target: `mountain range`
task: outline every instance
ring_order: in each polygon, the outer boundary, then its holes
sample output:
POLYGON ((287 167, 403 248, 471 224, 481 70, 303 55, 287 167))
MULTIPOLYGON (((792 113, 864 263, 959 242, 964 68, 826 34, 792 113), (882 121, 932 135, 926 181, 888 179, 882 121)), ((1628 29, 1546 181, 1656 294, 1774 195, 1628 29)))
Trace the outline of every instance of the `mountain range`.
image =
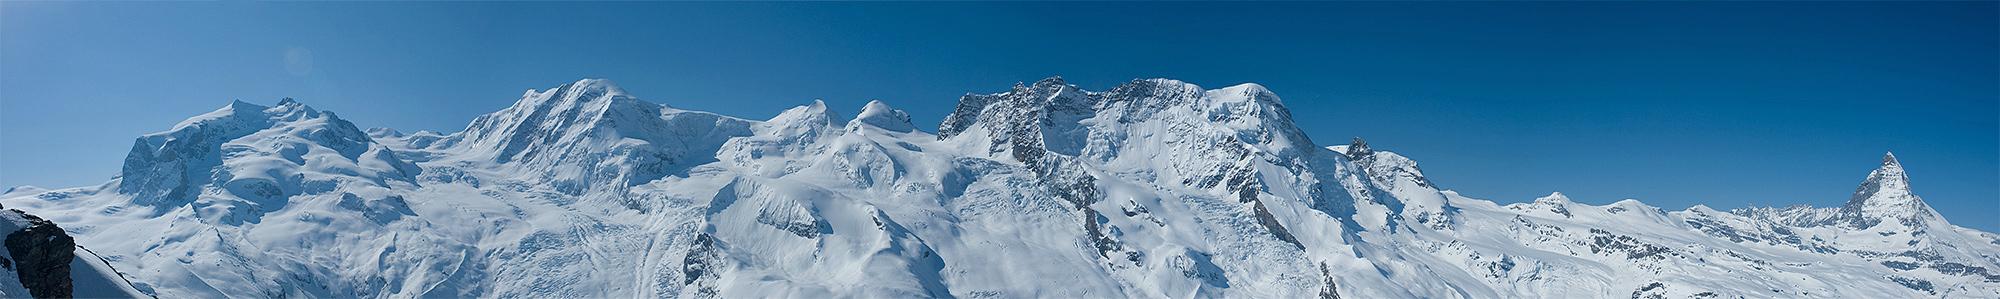
POLYGON ((1512 205, 1472 198, 1433 184, 1412 159, 1355 140, 1323 147, 1293 124, 1293 117, 1333 111, 1290 111, 1277 95, 1254 83, 1211 89, 1169 79, 1139 79, 1105 91, 1088 91, 1051 77, 997 94, 967 94, 933 133, 918 130, 907 113, 873 101, 849 117, 817 101, 764 120, 743 119, 642 101, 607 80, 588 79, 542 91, 530 90, 508 108, 475 118, 463 131, 447 134, 359 128, 339 116, 286 98, 269 107, 240 101, 136 139, 119 176, 100 185, 52 190, 23 186, 0 193, 1 225, 46 241, 18 249, 10 235, 0 293, 8 297, 55 297, 50 271, 16 266, 43 259, 74 260, 63 286, 80 295, 179 298, 652 298, 765 297, 1128 298, 1997 298, 2000 290, 2000 235, 1951 225, 1913 193, 1903 167, 1889 154, 1842 206, 1664 210, 1632 199, 1600 206, 1575 203, 1559 193, 1512 205), (70 252, 72 257, 24 258, 24 252, 70 252))

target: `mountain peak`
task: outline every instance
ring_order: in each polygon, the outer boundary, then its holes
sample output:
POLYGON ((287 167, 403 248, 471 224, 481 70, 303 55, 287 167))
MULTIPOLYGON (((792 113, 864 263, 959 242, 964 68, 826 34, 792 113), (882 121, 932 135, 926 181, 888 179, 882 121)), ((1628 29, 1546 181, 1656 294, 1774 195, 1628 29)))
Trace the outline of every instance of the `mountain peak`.
POLYGON ((1565 218, 1575 217, 1569 208, 1575 203, 1565 195, 1559 192, 1552 192, 1550 195, 1537 198, 1530 203, 1520 203, 1507 205, 1507 209, 1525 212, 1533 212, 1537 213, 1544 212, 1551 213, 1545 215, 1559 215, 1565 218))
POLYGON ((1543 197, 1537 198, 1534 202, 1541 203, 1568 203, 1572 201, 1564 194, 1559 192, 1552 192, 1551 194, 1543 197))
POLYGON ((982 122, 1006 122, 1000 130, 1011 130, 1004 128, 1031 123, 1039 123, 1042 115, 1049 110, 1062 110, 1079 113, 1092 108, 1094 99, 1090 94, 1064 82, 1060 77, 1051 77, 1036 82, 1032 85, 1017 84, 1007 92, 995 94, 967 94, 961 98, 955 111, 944 119, 938 130, 940 140, 949 138, 982 122))
MULTIPOLYGON (((528 109, 544 108, 545 106, 558 105, 571 106, 588 103, 599 103, 601 99, 634 99, 615 83, 607 79, 591 79, 587 78, 571 83, 565 84, 549 90, 542 91, 530 90, 520 98, 513 106, 528 109)), ((611 101, 602 101, 606 103, 611 101)))
MULTIPOLYGON (((319 146, 329 149, 348 161, 362 161, 361 155, 370 150, 372 141, 366 133, 330 112, 319 111, 287 97, 274 106, 262 106, 238 100, 220 109, 184 120, 168 131, 144 135, 136 139, 121 171, 120 192, 135 195, 135 202, 144 204, 181 203, 196 197, 204 184, 227 182, 228 178, 241 176, 213 176, 227 158, 247 152, 284 153, 278 147, 319 146), (225 143, 238 142, 237 146, 225 147, 225 143), (244 142, 237 139, 251 137, 244 142)), ((301 160, 292 163, 304 165, 312 162, 301 160)))
MULTIPOLYGON (((120 176, 97 187, 0 189, 0 203, 64 222, 45 231, 74 234, 77 257, 110 280, 75 279, 78 292, 124 284, 158 297, 753 297, 792 294, 851 294, 856 297, 1231 297, 1500 298, 1664 296, 1735 297, 2000 298, 2000 235, 1952 226, 1908 191, 1907 175, 1893 155, 1885 156, 1842 214, 1840 208, 1747 208, 1721 212, 1702 205, 1670 213, 1630 198, 1606 205, 1577 202, 1559 192, 1500 203, 1439 190, 1394 145, 1377 152, 1361 138, 1321 149, 1304 137, 1276 96, 1250 83, 1211 90, 1169 79, 1140 79, 1107 91, 1088 91, 1050 77, 998 94, 966 96, 938 136, 910 129, 908 115, 878 100, 845 119, 822 101, 798 102, 767 122, 675 109, 629 97, 608 81, 589 79, 538 91, 450 136, 355 127, 289 99, 272 106, 238 102, 136 142, 120 176)), ((9 276, 45 277, 14 258, 0 273, 0 294, 26 294, 9 276)), ((1310 116, 1342 113, 1318 108, 1310 116)))
POLYGON ((247 102, 240 100, 234 100, 231 104, 208 114, 200 116, 193 117, 187 120, 203 119, 206 116, 218 114, 254 113, 263 111, 271 107, 268 107, 247 102))
POLYGON ((600 90, 611 94, 624 95, 627 93, 621 87, 611 80, 607 79, 585 78, 571 84, 579 89, 586 90, 600 90))
POLYGON ((1898 219, 1907 226, 1916 225, 1920 216, 1932 214, 1928 205, 1912 192, 1905 170, 1890 152, 1884 156, 1881 166, 1871 172, 1867 179, 1858 187, 1851 198, 1841 209, 1843 216, 1851 221, 1850 225, 1860 228, 1873 227, 1884 219, 1898 219))
POLYGON ((861 115, 884 113, 887 113, 896 110, 879 100, 872 100, 865 105, 861 113, 857 115, 857 119, 861 115))
POLYGON ((911 132, 916 128, 910 121, 910 116, 903 111, 897 110, 878 100, 871 100, 863 109, 850 123, 862 123, 875 126, 886 130, 898 132, 911 132))
POLYGON ((1056 86, 1069 85, 1059 76, 1053 76, 1038 81, 1033 84, 1033 86, 1041 87, 1042 86, 1056 86))
POLYGON ((279 122, 288 122, 321 117, 323 113, 303 104, 286 98, 276 106, 265 106, 237 100, 226 106, 211 112, 186 119, 176 125, 172 131, 176 131, 191 127, 199 127, 204 125, 230 127, 242 129, 257 129, 268 128, 279 122))
POLYGON ((534 152, 561 144, 594 138, 600 134, 627 137, 652 134, 641 125, 657 120, 670 107, 640 100, 628 94, 612 81, 604 79, 584 79, 544 91, 530 90, 508 108, 477 117, 464 132, 464 145, 479 144, 483 147, 495 150, 493 159, 504 164, 524 152, 534 152))
POLYGON ((1850 205, 1864 204, 1868 199, 1880 196, 1898 197, 1905 196, 1911 196, 1906 172, 1892 154, 1886 154, 1879 169, 1872 171, 1870 175, 1856 191, 1848 203, 1850 205))
POLYGON ((1358 159, 1361 157, 1372 155, 1373 151, 1369 148, 1364 140, 1358 137, 1354 137, 1351 142, 1345 153, 1351 159, 1358 159))
POLYGON ((1267 101, 1275 105, 1282 105, 1282 100, 1273 92, 1259 84, 1253 83, 1244 83, 1238 85, 1222 88, 1221 91, 1236 93, 1251 99, 1261 101, 1267 101))
POLYGON ((791 108, 766 121, 766 124, 776 128, 792 128, 801 126, 820 127, 827 127, 848 122, 837 113, 828 108, 823 101, 815 99, 811 104, 791 108))

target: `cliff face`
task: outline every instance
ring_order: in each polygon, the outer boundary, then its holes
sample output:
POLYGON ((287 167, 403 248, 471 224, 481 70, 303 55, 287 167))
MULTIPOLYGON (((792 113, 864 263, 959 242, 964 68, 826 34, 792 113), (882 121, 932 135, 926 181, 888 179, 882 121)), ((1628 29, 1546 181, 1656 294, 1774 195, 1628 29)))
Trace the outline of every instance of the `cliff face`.
MULTIPOLYGON (((53 222, 15 210, 0 211, 0 229, 11 231, 5 239, 6 259, 0 263, 13 272, 19 286, 35 298, 70 298, 72 294, 71 262, 74 257, 75 244, 72 238, 53 222)), ((18 297, 18 294, 7 293, 8 297, 18 297)), ((0 287, 0 292, 5 292, 6 287, 0 287)))
MULTIPOLYGON (((593 79, 524 94, 512 107, 475 119, 463 132, 403 134, 383 127, 364 131, 333 115, 287 99, 272 107, 235 103, 138 140, 122 176, 98 186, 50 190, 22 186, 0 193, 0 202, 62 222, 89 251, 76 251, 69 295, 96 298, 100 290, 123 289, 133 297, 204 298, 773 298, 777 297, 968 298, 1542 298, 1546 297, 1803 298, 2000 298, 2000 235, 1952 226, 1916 197, 1900 164, 1888 156, 1845 206, 1668 211, 1633 200, 1590 206, 1558 193, 1510 205, 1464 196, 1427 178, 1413 159, 1360 140, 1323 148, 1307 138, 1277 95, 1253 83, 1210 90, 1170 79, 1142 79, 1097 93, 1051 78, 995 94, 967 94, 933 134, 915 128, 907 114, 876 101, 848 119, 821 102, 792 108, 768 120, 747 120, 640 101, 608 81, 593 79)), ((0 250, 0 297, 57 296, 63 281, 46 266, 69 241, 58 227, 17 212, 0 211, 0 234, 14 234, 0 250)), ((1321 111, 1310 117, 1331 117, 1368 111, 1321 111)))

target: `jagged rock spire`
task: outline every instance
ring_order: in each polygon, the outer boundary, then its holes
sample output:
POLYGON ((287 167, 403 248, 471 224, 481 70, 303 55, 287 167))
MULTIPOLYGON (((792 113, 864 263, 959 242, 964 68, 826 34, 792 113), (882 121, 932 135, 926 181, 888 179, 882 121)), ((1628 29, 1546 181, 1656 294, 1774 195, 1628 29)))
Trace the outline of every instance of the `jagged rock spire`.
POLYGON ((1364 140, 1358 137, 1354 137, 1345 154, 1352 159, 1358 159, 1361 157, 1372 155, 1373 151, 1369 148, 1364 140))

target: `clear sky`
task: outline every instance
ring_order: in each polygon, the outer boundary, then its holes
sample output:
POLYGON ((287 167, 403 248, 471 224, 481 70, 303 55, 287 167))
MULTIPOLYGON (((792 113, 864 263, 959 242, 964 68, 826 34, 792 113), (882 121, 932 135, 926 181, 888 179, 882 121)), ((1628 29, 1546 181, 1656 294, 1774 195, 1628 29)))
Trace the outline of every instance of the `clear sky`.
POLYGON ((1257 82, 1283 97, 1302 128, 1321 145, 1343 144, 1355 136, 1418 160, 1434 183, 1470 196, 1509 204, 1561 191, 1580 203, 1605 204, 1630 197, 1674 211, 1700 203, 1722 209, 1746 206, 1841 205, 1886 152, 1894 151, 1910 173, 1915 191, 1955 224, 2000 232, 2000 6, 1993 2, 1907 3, 1857 2, 1401 2, 1279 3, 1135 2, 989 3, 333 2, 0 2, 0 184, 56 188, 100 184, 116 174, 134 138, 240 100, 268 105, 288 96, 365 126, 456 133, 477 115, 505 108, 528 89, 545 89, 584 78, 609 78, 644 100, 755 120, 820 98, 849 116, 873 98, 907 111, 929 132, 964 93, 1001 93, 1014 84, 1058 75, 1089 90, 1104 90, 1135 78, 1166 77, 1214 88, 1257 82))

